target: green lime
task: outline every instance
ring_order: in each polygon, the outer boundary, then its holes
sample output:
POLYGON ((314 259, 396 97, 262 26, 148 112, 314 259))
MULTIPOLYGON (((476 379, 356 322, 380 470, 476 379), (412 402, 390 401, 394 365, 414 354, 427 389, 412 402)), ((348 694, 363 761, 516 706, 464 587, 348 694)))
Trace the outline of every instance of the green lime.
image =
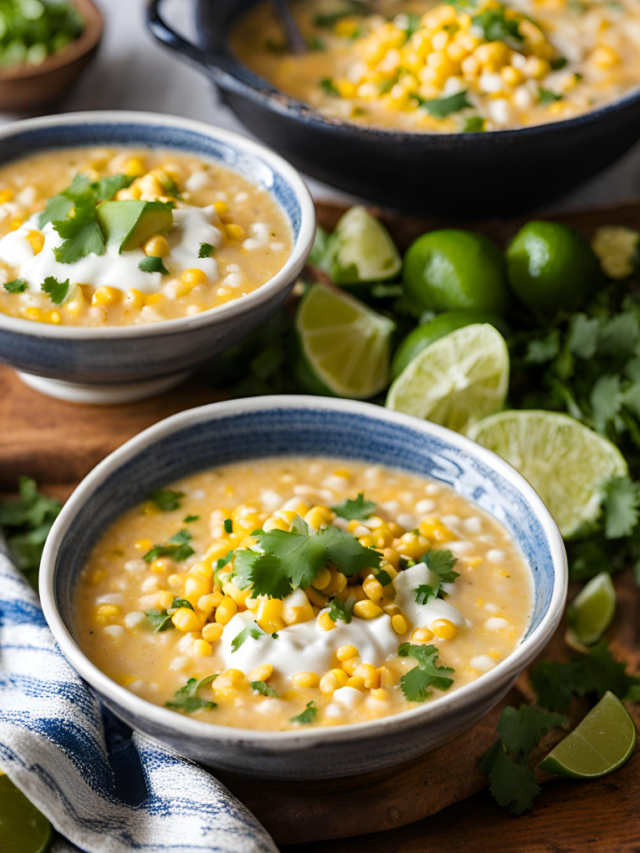
POLYGON ((616 593, 609 572, 602 572, 589 581, 575 598, 569 607, 567 612, 570 628, 577 642, 586 645, 591 645, 600 639, 612 621, 615 612, 616 602, 616 593))
POLYGON ((446 311, 476 311, 503 314, 508 306, 509 299, 504 258, 499 248, 485 236, 465 230, 446 229, 429 232, 418 238, 408 249, 404 261, 403 280, 405 291, 409 298, 425 308, 439 312, 446 311))
POLYGON ((630 757, 634 750, 637 738, 635 725, 621 701, 612 693, 608 691, 577 727, 574 731, 561 741, 540 764, 540 768, 561 777, 579 779, 591 779, 608 775, 621 767, 630 757))
POLYGON ((43 853, 49 849, 53 834, 50 822, 31 803, 27 798, 11 781, 8 776, 0 775, 0 850, 4 853, 43 853))
POLYGON ((386 403, 389 408, 443 425, 460 432, 472 421, 497 411, 503 406, 508 387, 509 373, 509 357, 505 341, 497 330, 489 324, 475 324, 460 328, 430 344, 415 357, 391 386, 386 403))
POLYGON ((510 243, 506 253, 509 284, 514 294, 525 307, 547 317, 553 317, 559 310, 574 311, 581 307, 593 292, 598 280, 599 265, 597 257, 588 242, 576 230, 560 224, 533 220, 521 228, 510 243))
MULTIPOLYGON (((402 266, 402 261, 394 242, 383 224, 362 206, 354 206, 347 211, 338 222, 325 247, 325 259, 321 265, 325 267, 336 284, 349 286, 369 282, 377 282, 390 279, 398 275, 402 266)), ((318 242, 318 249, 322 242, 321 238, 318 242)))
POLYGON ((501 331, 506 330, 506 324, 502 321, 489 315, 478 312, 445 312, 412 330, 401 342, 393 358, 391 366, 391 378, 395 379, 422 350, 435 341, 451 332, 468 325, 480 323, 488 323, 495 326, 501 331))
POLYGON ((467 433, 469 437, 500 455, 525 477, 538 493, 553 516, 564 538, 572 536, 584 525, 592 524, 600 515, 605 486, 612 478, 626 476, 628 472, 627 464, 619 450, 609 441, 567 415, 545 411, 524 410, 503 412, 476 423, 467 433))
POLYGON ((396 325, 391 320, 375 312, 353 297, 335 288, 316 283, 307 291, 298 308, 295 319, 295 332, 299 355, 295 364, 296 377, 303 389, 311 393, 366 399, 382 391, 389 383, 390 339, 396 325))

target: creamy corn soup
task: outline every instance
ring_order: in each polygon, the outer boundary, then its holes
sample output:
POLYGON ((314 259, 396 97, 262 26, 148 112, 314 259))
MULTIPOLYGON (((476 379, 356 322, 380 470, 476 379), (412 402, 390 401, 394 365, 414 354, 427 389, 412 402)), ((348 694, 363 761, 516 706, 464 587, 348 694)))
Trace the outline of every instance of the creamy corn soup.
POLYGON ((636 0, 516 0, 505 5, 494 0, 441 3, 424 0, 368 0, 367 4, 342 0, 300 0, 291 7, 310 49, 305 55, 290 55, 274 3, 261 2, 247 13, 238 24, 233 37, 233 49, 245 64, 288 94, 315 107, 328 117, 408 131, 427 132, 476 132, 514 128, 569 118, 618 97, 640 83, 640 1, 636 0))
POLYGON ((495 667, 517 647, 527 627, 532 603, 530 569, 503 527, 449 488, 403 472, 351 462, 311 459, 273 459, 236 464, 192 476, 156 493, 109 528, 94 548, 80 577, 75 598, 76 632, 81 647, 102 671, 140 697, 206 722, 251 729, 280 730, 360 722, 408 710, 467 684, 495 667))
POLYGON ((82 148, 46 152, 0 167, 0 313, 44 323, 94 327, 152 323, 196 314, 249 294, 270 279, 284 266, 291 252, 292 238, 286 218, 264 187, 253 185, 235 172, 197 157, 163 150, 82 148))

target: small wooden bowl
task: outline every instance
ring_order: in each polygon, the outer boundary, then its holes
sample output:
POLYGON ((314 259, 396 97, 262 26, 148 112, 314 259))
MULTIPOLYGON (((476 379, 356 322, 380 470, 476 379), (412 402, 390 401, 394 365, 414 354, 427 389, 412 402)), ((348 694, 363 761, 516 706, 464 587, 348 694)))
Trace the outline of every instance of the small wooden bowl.
POLYGON ((57 101, 68 91, 97 52, 104 28, 104 21, 101 13, 91 0, 73 0, 85 23, 85 29, 79 38, 58 52, 50 56, 37 66, 25 63, 0 70, 0 111, 11 112, 24 112, 41 109, 57 101))

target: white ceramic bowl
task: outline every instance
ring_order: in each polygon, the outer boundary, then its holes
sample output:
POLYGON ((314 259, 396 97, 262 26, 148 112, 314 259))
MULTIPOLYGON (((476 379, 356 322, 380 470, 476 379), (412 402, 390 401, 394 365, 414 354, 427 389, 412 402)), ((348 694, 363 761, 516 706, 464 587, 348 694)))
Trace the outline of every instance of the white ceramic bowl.
POLYGON ((138 326, 92 328, 48 325, 0 314, 0 361, 17 368, 24 380, 42 392, 77 402, 118 403, 155 395, 181 382, 198 364, 230 347, 272 316, 284 300, 301 271, 314 242, 316 222, 315 207, 304 182, 293 167, 275 153, 244 137, 200 122, 143 112, 103 112, 71 113, 22 121, 0 129, 0 164, 43 151, 88 146, 127 146, 169 149, 199 156, 235 171, 249 181, 266 187, 291 225, 293 252, 282 270, 252 293, 197 315, 138 326))
POLYGON ((435 748, 475 722, 493 707, 549 641, 562 616, 567 586, 566 554, 559 531, 539 497, 516 471, 490 451, 447 429, 365 403, 310 397, 264 397, 220 403, 180 413, 143 432, 108 457, 79 486, 65 506, 47 540, 40 573, 40 590, 45 617, 68 660, 116 714, 137 730, 191 758, 216 767, 269 778, 319 778, 355 774, 407 761, 435 748), (90 549, 105 528, 127 509, 143 501, 152 490, 194 472, 240 460, 281 455, 339 457, 392 466, 447 483, 505 525, 531 566, 535 591, 533 609, 525 638, 510 656, 475 681, 410 711, 365 723, 282 732, 266 732, 213 725, 183 716, 140 698, 107 677, 84 655, 75 638, 73 603, 74 583, 90 549))

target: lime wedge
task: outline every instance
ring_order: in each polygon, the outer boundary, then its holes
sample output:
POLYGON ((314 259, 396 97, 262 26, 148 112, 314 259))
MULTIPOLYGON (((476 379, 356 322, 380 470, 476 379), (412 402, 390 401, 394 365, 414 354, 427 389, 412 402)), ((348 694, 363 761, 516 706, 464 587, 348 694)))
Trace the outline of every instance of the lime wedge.
POLYGON ((615 612, 616 602, 616 594, 609 572, 602 572, 590 580, 575 598, 569 607, 567 613, 571 632, 577 642, 586 645, 591 645, 600 639, 612 621, 615 612))
POLYGON ((636 744, 636 731, 634 723, 620 700, 612 692, 607 692, 572 733, 557 745, 538 767, 563 778, 588 779, 597 778, 613 772, 622 766, 629 758, 633 752, 636 744))
POLYGON ((402 260, 392 239, 384 225, 361 206, 353 206, 342 216, 328 242, 327 251, 328 262, 327 267, 333 281, 341 285, 352 285, 367 282, 379 282, 395 277, 401 270, 402 260))
POLYGON ((504 404, 509 382, 509 357, 505 341, 498 331, 490 324, 473 324, 454 331, 430 344, 413 359, 391 386, 386 403, 389 408, 443 425, 457 431, 462 431, 472 422, 499 410, 504 404))
POLYGON ((296 376, 303 389, 312 393, 366 399, 384 390, 388 383, 390 355, 390 338, 396 326, 391 320, 375 312, 359 301, 335 288, 315 283, 301 300, 295 319, 295 330, 299 353, 295 366, 296 376))
POLYGON ((45 853, 49 848, 53 834, 51 824, 31 803, 27 798, 11 781, 9 777, 2 775, 0 779, 0 850, 4 853, 45 853))
POLYGON ((620 452, 612 443, 567 415, 534 410, 500 412, 472 426, 467 433, 469 437, 500 455, 525 477, 538 493, 553 516, 564 538, 572 537, 581 527, 591 525, 599 516, 605 488, 608 481, 628 474, 627 464, 620 452))

